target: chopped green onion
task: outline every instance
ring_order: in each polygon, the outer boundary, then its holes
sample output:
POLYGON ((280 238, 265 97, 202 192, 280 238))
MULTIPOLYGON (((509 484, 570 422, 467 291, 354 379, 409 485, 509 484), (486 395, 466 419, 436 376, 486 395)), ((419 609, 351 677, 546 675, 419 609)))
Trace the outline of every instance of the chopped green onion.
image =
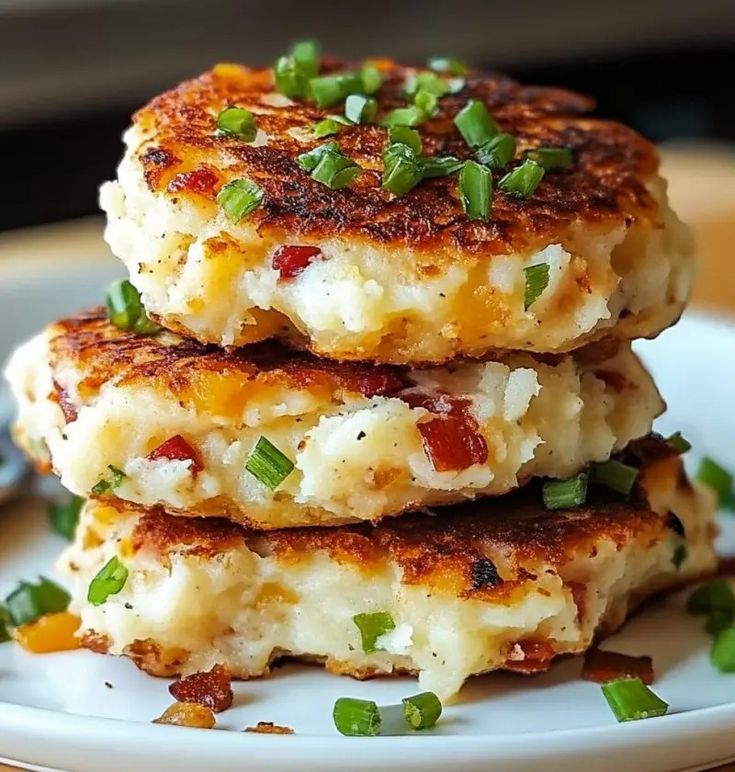
POLYGON ((701 460, 697 474, 697 479, 702 483, 713 489, 717 493, 719 506, 722 506, 727 501, 728 495, 732 492, 734 479, 732 474, 719 465, 719 464, 709 457, 705 457, 701 460))
POLYGON ((50 517, 52 526, 54 530, 65 538, 71 541, 74 536, 81 509, 86 499, 72 494, 66 501, 52 503, 50 509, 50 517))
POLYGON ((463 208, 469 219, 487 221, 490 211, 492 192, 492 175, 488 169, 474 161, 466 161, 463 165, 459 175, 459 191, 463 208))
POLYGON ((425 122, 427 117, 423 110, 414 105, 407 107, 394 109, 385 115, 380 123, 385 126, 418 126, 425 122))
POLYGON ((425 90, 421 90, 414 96, 414 103, 415 107, 422 111, 426 117, 433 117, 438 112, 438 100, 437 96, 430 92, 425 90))
POLYGON ((373 94, 379 90, 382 84, 383 79, 379 69, 373 65, 367 64, 361 68, 360 75, 362 86, 361 92, 369 95, 373 94))
POLYGON ((254 211, 261 205, 264 194, 261 188, 253 181, 245 178, 230 181, 221 188, 217 197, 217 201, 224 211, 230 221, 236 223, 254 211))
POLYGON ((548 480, 543 484, 542 493, 544 503, 547 509, 553 510, 573 508, 581 505, 586 501, 588 482, 587 473, 581 473, 573 477, 561 480, 548 480))
POLYGON ((464 162, 452 156, 439 157, 435 156, 429 156, 421 158, 423 173, 423 179, 447 176, 463 168, 464 162))
POLYGON ((398 125, 389 127, 388 134, 388 144, 404 144, 408 146, 418 155, 422 152, 422 141, 419 132, 406 126, 398 125))
POLYGON ((244 108, 233 106, 225 108, 218 116, 216 124, 219 131, 224 134, 229 135, 236 136, 248 142, 252 142, 255 138, 257 133, 257 128, 254 116, 250 111, 244 108))
POLYGON ((312 172, 317 167, 323 156, 329 153, 336 153, 340 152, 337 142, 331 141, 297 156, 297 162, 301 168, 308 172, 312 172))
POLYGON ((324 119, 313 126, 313 133, 316 138, 321 138, 334 135, 338 133, 347 126, 352 125, 351 122, 344 118, 336 116, 332 116, 324 119))
POLYGON ((499 127, 482 102, 472 99, 457 113, 454 119, 455 124, 468 145, 474 149, 479 148, 500 132, 499 127))
POLYGON ((361 171, 360 167, 341 151, 336 142, 332 141, 302 154, 297 157, 297 162, 302 168, 310 173, 312 178, 333 189, 345 187, 355 179, 361 171))
POLYGON ((118 280, 109 287, 106 294, 106 302, 108 318, 115 327, 122 330, 135 332, 142 335, 151 335, 160 331, 161 327, 150 320, 145 313, 140 294, 134 286, 127 280, 118 280))
POLYGON ((364 700, 353 698, 338 698, 335 703, 333 710, 333 718, 335 726, 341 734, 349 736, 374 736, 379 734, 381 727, 381 717, 379 708, 374 701, 364 700))
POLYGON ((347 97, 345 104, 345 115, 348 120, 356 124, 362 124, 369 123, 373 121, 377 112, 377 102, 374 98, 358 94, 352 94, 347 97))
POLYGON ((687 601, 687 612, 697 615, 701 614, 708 615, 717 611, 722 611, 735 613, 735 594, 729 582, 725 580, 719 579, 703 584, 694 591, 687 601))
POLYGON ((524 268, 525 287, 524 292, 524 310, 527 311, 546 289, 548 285, 550 276, 550 266, 546 263, 538 263, 524 268))
POLYGON ((672 555, 672 563, 677 570, 678 571, 685 560, 688 556, 688 551, 686 545, 680 543, 675 549, 672 555))
POLYGON ((33 622, 45 614, 61 612, 67 609, 70 599, 69 594, 62 588, 48 579, 41 577, 38 584, 23 582, 7 597, 5 601, 9 618, 13 625, 18 626, 28 623, 33 622))
POLYGON ((123 563, 119 560, 117 556, 113 556, 100 570, 93 579, 88 587, 87 599, 92 605, 97 606, 104 604, 111 595, 117 594, 123 589, 128 577, 128 570, 123 563))
POLYGON ((551 147, 539 147, 530 149, 524 151, 524 158, 531 159, 548 171, 554 169, 567 168, 572 165, 574 158, 571 150, 567 148, 551 147))
POLYGON ((318 46, 316 42, 312 40, 298 41, 293 46, 291 55, 294 63, 298 71, 306 76, 311 77, 316 75, 318 71, 318 46))
POLYGON ((269 489, 274 490, 290 475, 294 468, 293 462, 265 437, 261 435, 247 458, 245 466, 246 470, 269 489))
POLYGON ((442 711, 442 705, 438 697, 432 692, 425 692, 404 699, 402 700, 406 720, 414 730, 420 730, 433 727, 441 715, 442 711))
POLYGON ((654 693, 638 678, 620 678, 608 682, 602 685, 602 692, 617 720, 623 722, 648 718, 665 715, 669 706, 654 693))
POLYGON ((384 167, 382 182, 382 187, 397 196, 401 196, 417 185, 423 178, 423 168, 420 157, 414 152, 410 146, 402 143, 396 143, 387 147, 383 155, 384 167))
POLYGON ((428 67, 436 72, 449 74, 457 76, 462 76, 467 73, 468 67, 461 60, 451 57, 445 57, 435 56, 429 58, 427 63, 428 67))
POLYGON ((614 459, 611 459, 605 462, 592 464, 590 479, 592 483, 604 486, 609 489, 626 496, 631 492, 639 473, 638 469, 614 459))
POLYGON ((311 94, 318 107, 323 108, 344 100, 351 94, 358 94, 363 92, 363 79, 360 73, 350 72, 344 72, 310 78, 309 83, 311 94))
POLYGON ((125 473, 112 465, 108 465, 111 475, 109 480, 103 478, 96 483, 91 489, 91 493, 94 495, 101 495, 119 487, 126 477, 125 473))
POLYGON ((716 636, 722 631, 732 626, 735 615, 733 610, 727 610, 719 609, 711 612, 707 617, 705 624, 705 631, 712 636, 716 636))
POLYGON ((721 672, 731 673, 735 671, 735 628, 730 627, 719 632, 714 641, 711 649, 710 656, 712 664, 721 672))
POLYGON ((377 640, 379 637, 395 628, 395 623, 389 612, 375 612, 373 613, 364 613, 358 614, 353 617, 353 621, 359 630, 361 637, 363 651, 366 653, 373 653, 379 650, 376 645, 377 640))
POLYGON ((476 159, 482 164, 491 168, 499 168, 505 166, 513 159, 516 149, 516 143, 515 139, 512 135, 505 133, 500 133, 486 142, 476 150, 476 159))
POLYGON ((4 605, 0 604, 0 643, 9 642, 12 638, 12 637, 8 628, 11 626, 11 620, 7 609, 4 605))
POLYGON ((545 172, 543 167, 531 159, 525 159, 523 163, 513 169, 504 176, 500 181, 499 188, 509 195, 520 197, 528 197, 533 194, 543 178, 545 172))
POLYGON ((422 72, 412 75, 407 81, 405 87, 406 94, 410 96, 414 96, 421 91, 427 92, 438 98, 450 93, 450 86, 448 82, 434 72, 422 72))
POLYGON ((679 454, 683 454, 689 451, 692 447, 688 440, 684 437, 680 431, 678 431, 666 438, 666 443, 676 452, 679 454))

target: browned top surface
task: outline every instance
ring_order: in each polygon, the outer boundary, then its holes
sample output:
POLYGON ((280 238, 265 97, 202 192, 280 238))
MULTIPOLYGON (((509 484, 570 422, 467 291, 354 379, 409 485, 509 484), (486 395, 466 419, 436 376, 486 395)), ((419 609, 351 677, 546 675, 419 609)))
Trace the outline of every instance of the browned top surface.
MULTIPOLYGON (((308 131, 315 122, 342 109, 340 104, 321 110, 304 102, 274 107, 266 96, 273 92, 272 70, 221 66, 158 97, 136 114, 135 120, 151 137, 138 151, 150 189, 176 197, 188 194, 203 202, 213 200, 221 184, 238 177, 249 176, 265 190, 265 202, 253 216, 261 232, 318 239, 335 235, 366 239, 386 245, 406 245, 454 255, 504 253, 543 242, 562 240, 570 225, 578 221, 603 222, 657 217, 655 206, 642 183, 657 171, 658 159, 652 144, 624 125, 587 116, 594 105, 590 99, 561 89, 522 86, 507 78, 471 71, 461 92, 441 98, 439 114, 421 127, 425 154, 450 154, 465 159, 473 156, 451 120, 470 98, 482 100, 503 129, 517 137, 520 150, 539 145, 567 146, 574 150, 576 162, 570 170, 550 172, 529 200, 518 200, 495 191, 492 220, 485 224, 467 220, 458 201, 456 175, 425 181, 398 200, 381 188, 382 155, 387 130, 377 125, 349 126, 336 137, 342 150, 366 170, 349 189, 334 191, 315 181, 295 163, 295 156, 328 140, 297 141, 289 132, 297 127, 308 131), (235 138, 215 136, 215 116, 230 103, 254 109, 259 125, 270 137, 267 145, 255 146, 235 138), (187 178, 178 176, 203 167, 209 170, 202 189, 195 193, 181 189, 187 178)), ((385 81, 378 94, 378 121, 387 110, 408 104, 402 89, 410 69, 381 59, 385 81)), ((324 59, 322 73, 345 69, 348 64, 324 59)))
POLYGON ((149 549, 164 554, 179 551, 208 556, 247 544, 260 553, 273 551, 284 561, 299 561, 319 550, 327 551, 333 559, 369 572, 383 568, 387 559, 399 563, 407 584, 420 584, 472 598, 504 598, 526 581, 535 579, 534 570, 554 570, 576 556, 592 556, 601 540, 612 540, 619 548, 634 540, 645 548, 667 534, 666 513, 654 513, 647 502, 646 486, 663 486, 676 489, 683 502, 694 495, 685 477, 680 478, 681 461, 669 453, 661 453, 659 459, 645 462, 641 476, 643 483, 628 502, 593 490, 587 505, 569 512, 549 512, 542 506, 540 489, 534 486, 500 499, 488 499, 443 509, 441 517, 424 513, 385 520, 378 525, 361 524, 330 528, 299 528, 257 534, 225 521, 173 517, 158 510, 148 510, 138 522, 133 540, 138 549, 149 549))

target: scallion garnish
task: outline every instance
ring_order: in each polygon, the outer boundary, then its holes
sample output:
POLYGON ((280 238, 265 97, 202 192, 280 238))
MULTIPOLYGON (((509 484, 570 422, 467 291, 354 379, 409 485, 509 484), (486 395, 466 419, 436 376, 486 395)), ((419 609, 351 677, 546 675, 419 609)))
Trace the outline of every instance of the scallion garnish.
POLYGON ((406 82, 405 91, 408 96, 415 96, 418 92, 423 91, 430 93, 436 97, 441 97, 451 92, 449 82, 434 72, 421 72, 410 76, 406 82))
POLYGON ((499 186, 506 194, 517 197, 528 197, 533 194, 543 178, 545 173, 544 169, 541 165, 530 159, 526 159, 519 165, 506 174, 499 182, 499 186))
POLYGON ((51 504, 50 511, 50 518, 53 529, 59 534, 68 540, 73 540, 81 509, 86 499, 72 494, 68 499, 62 502, 56 502, 51 504))
POLYGON ((428 58, 427 66, 436 72, 450 74, 456 76, 462 76, 467 73, 468 67, 458 59, 451 57, 445 57, 436 56, 428 58))
POLYGON ((403 699, 402 702, 406 720, 414 730, 420 730, 433 727, 441 715, 442 711, 442 704, 434 692, 425 692, 403 699))
POLYGON ((255 139, 257 132, 257 128, 254 116, 250 111, 244 108, 235 106, 231 106, 226 108, 218 115, 216 125, 220 133, 235 136, 247 142, 251 142, 255 139))
POLYGON ((435 116, 438 110, 438 97, 434 94, 425 90, 419 90, 414 97, 414 104, 427 118, 435 116))
POLYGON ((578 507, 586 501, 588 482, 588 477, 586 473, 581 473, 573 477, 561 480, 548 480, 543 484, 542 493, 544 504, 548 510, 568 509, 578 507))
POLYGON ((417 185, 423 178, 423 169, 420 157, 414 151, 410 146, 401 142, 390 145, 386 148, 383 156, 384 170, 382 181, 382 187, 397 196, 401 196, 417 185))
POLYGON ((479 148, 500 132, 498 125, 483 103, 474 99, 469 101, 455 116, 454 122, 467 144, 474 149, 479 148))
POLYGON ((316 138, 322 138, 334 135, 338 133, 347 126, 352 125, 347 119, 340 116, 330 116, 315 124, 312 131, 316 138))
POLYGON ((524 310, 528 311, 531 306, 540 296, 544 292, 548 285, 550 276, 550 266, 546 263, 539 263, 525 267, 524 272, 525 285, 524 292, 524 310))
POLYGON ((128 570, 117 556, 113 556, 100 570, 93 579, 88 587, 87 599, 92 605, 97 606, 104 604, 111 595, 117 594, 123 589, 128 577, 128 570))
POLYGON ((382 722, 378 705, 373 701, 351 698, 338 698, 335 703, 333 710, 333 718, 335 726, 340 733, 347 736, 374 736, 379 734, 382 722))
POLYGON ((703 457, 700 463, 697 474, 697 479, 702 483, 713 489, 717 494, 719 506, 722 506, 727 503, 728 497, 732 494, 734 479, 732 474, 709 457, 703 457))
POLYGON ((631 492, 640 471, 633 467, 614 459, 611 459, 605 462, 593 464, 591 470, 590 479, 592 483, 604 486, 609 489, 626 496, 631 492))
POLYGON ((720 579, 705 583, 697 588, 687 600, 687 611, 692 614, 699 615, 707 615, 719 611, 735 613, 735 594, 729 582, 725 580, 720 579))
POLYGON ((309 96, 309 79, 315 76, 318 70, 318 50, 316 44, 312 41, 304 41, 294 44, 290 56, 279 57, 274 66, 274 74, 276 90, 291 99, 305 98, 309 96))
POLYGON ((678 454, 683 454, 689 451, 692 447, 688 440, 684 437, 679 430, 671 435, 666 439, 666 443, 678 454))
POLYGON ((735 672, 735 628, 727 628, 718 633, 712 645, 710 656, 712 664, 721 672, 730 673, 735 672))
POLYGON ((11 622, 10 616, 6 607, 2 604, 0 604, 0 643, 9 642, 12 638, 9 629, 11 622))
POLYGON ((423 174, 423 178, 427 179, 431 178, 447 176, 463 168, 464 162, 452 156, 427 156, 421 158, 423 174))
POLYGON ((101 478, 91 489, 91 493, 94 495, 101 495, 119 487, 122 483, 126 476, 123 471, 112 465, 108 465, 108 468, 111 474, 109 479, 101 478))
POLYGON ((290 474, 294 468, 294 463, 264 436, 260 436, 257 442, 251 451, 246 461, 245 467, 247 471, 268 488, 274 491, 290 474))
POLYGON ((62 588, 47 578, 41 577, 37 584, 23 582, 7 597, 5 601, 9 618, 14 627, 33 622, 45 614, 61 612, 66 610, 70 600, 70 595, 62 588))
POLYGON ((674 566, 678 571, 681 566, 688 556, 688 550, 685 544, 680 544, 675 547, 671 560, 674 566))
POLYGON ((643 719, 665 715, 669 706, 654 693, 638 678, 620 678, 608 682, 602 685, 602 692, 616 718, 620 722, 643 719))
POLYGON ((574 158, 571 150, 567 148, 555 147, 536 147, 538 148, 527 149, 524 153, 524 157, 532 160, 547 170, 567 168, 572 165, 574 158))
POLYGON ((372 95, 379 90, 382 84, 382 76, 379 69, 373 65, 367 64, 360 69, 360 76, 362 84, 361 92, 368 95, 372 95))
POLYGON ((362 124, 371 123, 374 119, 377 112, 377 102, 374 98, 359 94, 350 94, 345 101, 345 115, 348 120, 355 124, 362 124))
POLYGON ((150 320, 145 313, 140 294, 134 286, 127 280, 118 280, 109 287, 106 294, 106 304, 109 321, 117 328, 126 331, 130 331, 143 335, 152 335, 160 331, 161 327, 150 320))
POLYGON ((732 626, 734 619, 734 614, 732 610, 715 610, 708 615, 705 624, 705 631, 714 637, 718 635, 723 630, 732 626))
POLYGON ((217 201, 230 221, 236 223, 257 209, 261 204, 264 194, 261 188, 251 180, 244 178, 230 181, 221 188, 217 196, 217 201))
POLYGON ((516 149, 516 143, 515 139, 512 135, 505 133, 499 133, 481 146, 477 148, 475 155, 478 162, 493 169, 502 167, 506 165, 513 159, 516 149))
POLYGON ((413 104, 412 106, 397 108, 386 114, 380 123, 385 126, 417 126, 422 124, 426 121, 427 117, 423 110, 413 104))
POLYGON ((422 152, 422 140, 419 132, 406 126, 398 125, 396 126, 391 126, 388 131, 388 144, 404 144, 408 146, 418 155, 422 152))
POLYGON ((470 220, 487 220, 490 212, 492 193, 492 176, 488 169, 474 161, 466 161, 462 166, 459 176, 459 189, 461 202, 464 210, 470 220))
POLYGON ((348 72, 342 72, 310 78, 309 83, 311 94, 318 107, 324 108, 345 100, 349 95, 363 93, 363 80, 360 73, 348 72))
POLYGON ((310 173, 312 178, 333 189, 345 187, 355 179, 361 171, 360 167, 341 151, 336 142, 332 141, 302 154, 297 157, 297 162, 302 168, 310 173))
POLYGON ((376 645, 377 640, 379 637, 395 628, 395 623, 390 613, 386 612, 376 612, 372 613, 362 613, 354 616, 353 621, 360 632, 363 651, 366 653, 373 653, 379 650, 376 645))

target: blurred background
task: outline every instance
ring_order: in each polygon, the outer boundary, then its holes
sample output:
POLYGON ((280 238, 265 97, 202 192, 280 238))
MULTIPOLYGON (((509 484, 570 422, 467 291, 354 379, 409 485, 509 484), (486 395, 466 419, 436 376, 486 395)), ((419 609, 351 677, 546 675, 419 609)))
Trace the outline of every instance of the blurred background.
POLYGON ((18 250, 75 250, 99 254, 105 249, 100 239, 101 221, 93 217, 97 210, 96 193, 99 182, 112 176, 121 151, 120 136, 133 110, 156 93, 223 60, 268 64, 296 38, 317 37, 326 51, 352 58, 381 54, 420 64, 430 54, 451 54, 478 65, 503 70, 523 81, 564 85, 596 96, 601 114, 627 122, 661 144, 675 204, 696 227, 704 260, 700 290, 709 302, 735 309, 735 273, 709 267, 726 258, 735 235, 735 108, 733 92, 735 65, 735 0, 556 0, 497 0, 322 2, 223 0, 0 0, 0 147, 5 182, 0 191, 0 237, 0 255, 18 254, 18 250))

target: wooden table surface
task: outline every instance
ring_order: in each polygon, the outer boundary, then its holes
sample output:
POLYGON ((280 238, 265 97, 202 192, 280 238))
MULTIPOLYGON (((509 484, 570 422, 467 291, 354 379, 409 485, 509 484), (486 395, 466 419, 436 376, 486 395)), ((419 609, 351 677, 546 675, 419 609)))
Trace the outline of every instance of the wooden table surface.
MULTIPOLYGON (((693 305, 718 313, 735 314, 735 147, 708 145, 691 145, 667 148, 663 152, 664 175, 669 179, 669 194, 674 207, 684 221, 692 224, 698 244, 700 270, 692 301, 693 305)), ((30 258, 51 258, 59 253, 74 254, 81 260, 112 259, 101 239, 102 218, 89 218, 84 220, 22 231, 0 234, 0 255, 25 253, 30 258)), ((735 762, 715 768, 717 772, 735 771, 735 762)), ((16 768, 0 764, 0 771, 17 772, 16 768)))

